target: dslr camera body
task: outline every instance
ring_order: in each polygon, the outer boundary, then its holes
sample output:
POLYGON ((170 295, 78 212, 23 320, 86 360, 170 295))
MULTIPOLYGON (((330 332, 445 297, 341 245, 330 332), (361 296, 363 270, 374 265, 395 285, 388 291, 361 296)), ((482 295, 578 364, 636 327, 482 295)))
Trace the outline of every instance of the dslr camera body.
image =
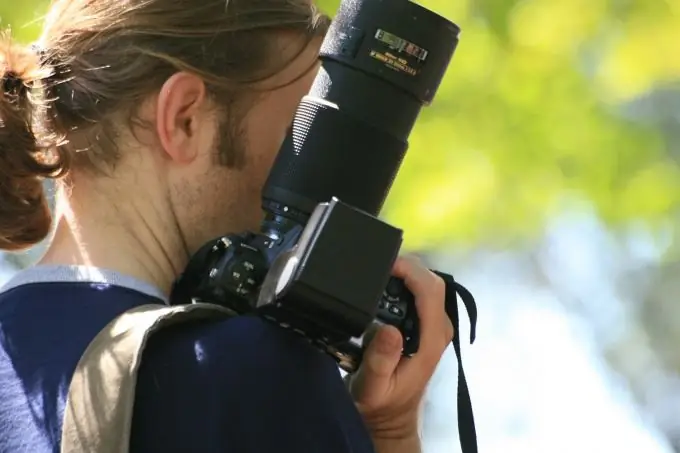
MULTIPOLYGON (((304 224, 291 222, 284 218, 273 217, 265 221, 263 230, 257 233, 247 232, 223 237, 209 244, 191 260, 203 271, 196 273, 190 297, 193 302, 219 303, 239 314, 256 312, 265 318, 302 335, 336 359, 340 367, 350 373, 357 369, 361 360, 364 334, 371 325, 390 324, 400 329, 404 341, 403 354, 409 356, 417 352, 419 324, 413 296, 405 287, 402 280, 389 275, 401 245, 402 231, 332 197, 329 202, 319 203, 304 224)), ((178 295, 179 287, 175 288, 173 299, 178 295)), ((185 278, 193 274, 185 272, 185 278)))

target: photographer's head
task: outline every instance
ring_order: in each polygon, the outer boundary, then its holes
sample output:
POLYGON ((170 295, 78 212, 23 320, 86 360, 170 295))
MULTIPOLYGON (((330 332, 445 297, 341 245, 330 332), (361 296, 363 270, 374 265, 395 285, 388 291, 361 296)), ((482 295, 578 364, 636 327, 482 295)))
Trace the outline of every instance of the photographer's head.
POLYGON ((260 219, 260 190, 300 99, 307 92, 316 72, 318 48, 329 21, 307 0, 55 0, 47 17, 44 32, 36 47, 25 48, 12 44, 7 36, 0 45, 0 173, 0 248, 17 250, 35 244, 48 235, 51 221, 41 183, 44 178, 59 178, 64 194, 59 204, 63 214, 45 260, 49 262, 88 263, 139 274, 168 290, 170 276, 181 271, 189 254, 211 237, 257 226, 260 219))

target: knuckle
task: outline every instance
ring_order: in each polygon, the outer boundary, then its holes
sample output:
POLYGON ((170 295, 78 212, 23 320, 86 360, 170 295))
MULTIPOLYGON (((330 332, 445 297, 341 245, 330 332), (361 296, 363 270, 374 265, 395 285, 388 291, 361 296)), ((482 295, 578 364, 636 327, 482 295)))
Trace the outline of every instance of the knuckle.
POLYGON ((398 262, 407 269, 409 273, 413 273, 415 271, 414 270, 418 269, 418 262, 414 260, 412 256, 408 255, 403 255, 398 258, 397 259, 398 262))
POLYGON ((442 278, 430 271, 428 271, 432 281, 431 287, 434 295, 438 298, 444 300, 445 296, 445 289, 446 289, 444 280, 442 278))
POLYGON ((403 255, 403 258, 412 263, 418 265, 420 265, 422 262, 419 256, 418 256, 414 254, 405 254, 407 255, 403 255))
POLYGON ((418 275, 424 272, 426 268, 422 262, 418 257, 411 255, 407 255, 404 259, 412 273, 418 275))

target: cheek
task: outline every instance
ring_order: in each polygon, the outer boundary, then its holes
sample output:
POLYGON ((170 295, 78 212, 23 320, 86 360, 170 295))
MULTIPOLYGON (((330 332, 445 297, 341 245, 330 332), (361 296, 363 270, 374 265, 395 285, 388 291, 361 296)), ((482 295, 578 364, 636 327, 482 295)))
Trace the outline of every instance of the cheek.
POLYGON ((254 122, 253 126, 249 128, 246 153, 250 156, 249 161, 257 174, 257 178, 263 182, 271 168, 276 157, 285 138, 288 128, 292 121, 294 113, 294 108, 285 110, 274 107, 264 115, 259 115, 259 120, 254 122))
POLYGON ((282 130, 278 130, 273 127, 271 122, 268 123, 263 121, 256 129, 251 131, 250 137, 247 143, 246 153, 248 154, 247 184, 255 188, 259 191, 262 187, 265 181, 277 155, 281 145, 285 137, 286 127, 282 130), (269 127, 264 126, 269 123, 269 127))
POLYGON ((253 108, 248 116, 247 125, 247 152, 255 174, 252 182, 260 189, 265 181, 293 120, 297 107, 303 96, 308 93, 314 78, 315 71, 311 71, 298 81, 283 88, 273 91, 253 108))

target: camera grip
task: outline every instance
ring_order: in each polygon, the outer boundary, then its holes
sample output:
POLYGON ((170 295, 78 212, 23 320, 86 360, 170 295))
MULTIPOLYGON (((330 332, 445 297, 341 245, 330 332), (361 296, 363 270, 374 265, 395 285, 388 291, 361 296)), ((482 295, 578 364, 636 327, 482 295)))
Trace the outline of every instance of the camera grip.
MULTIPOLYGON (((437 271, 432 271, 445 281, 446 290, 445 295, 445 310, 454 327, 454 337, 452 341, 458 364, 458 426, 461 445, 467 445, 470 453, 477 453, 476 436, 476 430, 468 387, 462 364, 460 333, 460 321, 458 313, 458 296, 462 301, 468 314, 470 322, 470 345, 474 342, 476 334, 477 312, 476 303, 471 293, 451 276, 437 271)), ((414 297, 400 278, 391 277, 379 303, 377 318, 385 323, 393 325, 399 329, 404 340, 403 355, 410 356, 418 352, 420 332, 419 320, 414 297)))
POLYGON ((410 356, 416 353, 419 347, 420 329, 419 319, 413 294, 409 291, 402 279, 391 276, 378 304, 377 319, 386 324, 394 325, 401 332, 403 340, 403 349, 402 354, 405 356, 410 356))
MULTIPOLYGON (((408 290, 403 280, 396 277, 391 277, 379 302, 376 316, 381 322, 397 327, 400 331, 404 340, 403 355, 410 356, 416 353, 419 347, 420 329, 419 319, 413 294, 408 290)), ((446 313, 454 327, 456 337, 458 337, 459 323, 457 305, 457 299, 460 295, 469 315, 471 324, 470 341, 472 345, 476 334, 476 320, 477 314, 476 305, 473 297, 468 290, 457 282, 449 275, 436 271, 432 271, 445 281, 446 287, 445 305, 446 313)))

